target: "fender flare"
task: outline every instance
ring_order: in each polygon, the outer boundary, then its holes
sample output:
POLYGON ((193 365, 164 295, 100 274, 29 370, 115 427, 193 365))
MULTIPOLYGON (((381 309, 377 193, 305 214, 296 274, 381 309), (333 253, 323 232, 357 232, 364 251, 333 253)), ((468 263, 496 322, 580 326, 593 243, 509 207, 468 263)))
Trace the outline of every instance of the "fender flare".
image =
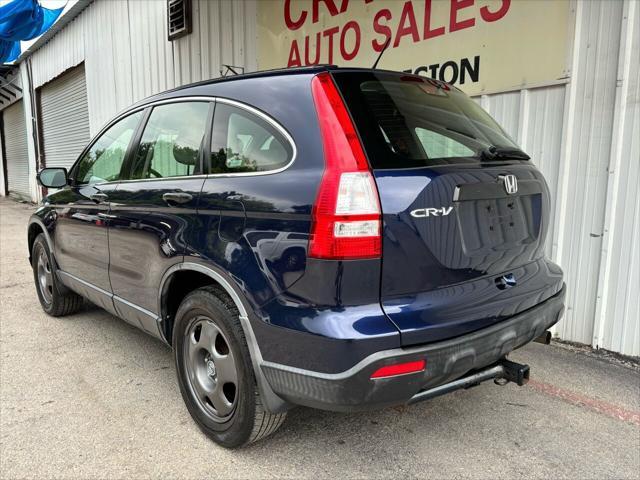
MULTIPOLYGON (((40 217, 36 215, 32 215, 29 220, 27 230, 27 234, 33 225, 37 224, 40 228, 45 237, 48 246, 52 256, 57 267, 57 263, 55 260, 54 247, 53 242, 50 236, 48 229, 40 217)), ((31 248, 29 248, 29 258, 31 261, 31 248)))
MULTIPOLYGON (((232 285, 223 275, 212 268, 194 262, 181 262, 168 268, 162 278, 159 289, 158 302, 159 322, 164 322, 163 303, 165 293, 172 275, 179 271, 194 271, 208 276, 229 295, 238 310, 240 322, 244 332, 258 388, 265 406, 270 413, 281 413, 289 409, 293 406, 281 398, 273 391, 264 374, 261 367, 264 362, 259 346, 249 319, 249 315, 240 295, 232 285)), ((172 343, 164 337, 163 325, 158 325, 164 341, 168 344, 172 343)))

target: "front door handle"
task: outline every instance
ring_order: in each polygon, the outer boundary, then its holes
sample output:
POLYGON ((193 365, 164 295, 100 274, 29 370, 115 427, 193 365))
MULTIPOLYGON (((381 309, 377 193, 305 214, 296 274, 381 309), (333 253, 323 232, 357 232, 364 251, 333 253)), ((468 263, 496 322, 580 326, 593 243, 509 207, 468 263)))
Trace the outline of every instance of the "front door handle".
POLYGON ((184 204, 190 202, 193 198, 192 194, 181 192, 169 192, 164 194, 163 195, 163 200, 168 203, 184 204))
POLYGON ((108 195, 104 193, 95 193, 91 195, 90 194, 90 199, 98 204, 106 202, 108 199, 108 195))

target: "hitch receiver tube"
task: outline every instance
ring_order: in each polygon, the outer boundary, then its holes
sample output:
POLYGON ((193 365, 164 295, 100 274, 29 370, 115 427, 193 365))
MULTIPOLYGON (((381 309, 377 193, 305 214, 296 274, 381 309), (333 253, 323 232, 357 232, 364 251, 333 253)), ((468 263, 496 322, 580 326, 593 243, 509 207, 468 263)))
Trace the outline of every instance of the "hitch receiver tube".
POLYGON ((504 374, 503 378, 510 382, 516 383, 518 386, 522 386, 527 383, 528 383, 530 375, 530 370, 529 366, 510 361, 506 359, 504 359, 499 362, 504 368, 504 374))
POLYGON ((407 404, 412 404, 446 394, 461 389, 469 388, 478 385, 484 381, 494 379, 504 379, 508 382, 512 382, 522 386, 528 382, 529 378, 530 370, 529 366, 510 361, 504 358, 495 364, 486 368, 464 376, 456 380, 418 393, 409 400, 407 404))

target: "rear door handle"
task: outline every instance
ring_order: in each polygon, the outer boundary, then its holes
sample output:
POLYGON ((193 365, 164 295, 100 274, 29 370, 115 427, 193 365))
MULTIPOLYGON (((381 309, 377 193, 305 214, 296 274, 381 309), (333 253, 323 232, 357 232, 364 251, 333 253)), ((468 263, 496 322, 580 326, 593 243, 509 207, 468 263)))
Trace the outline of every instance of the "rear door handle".
POLYGON ((193 198, 192 194, 181 192, 170 192, 163 194, 163 200, 171 205, 171 203, 184 204, 190 202, 193 198))
POLYGON ((108 199, 108 195, 104 193, 95 193, 91 195, 90 194, 90 199, 95 202, 98 203, 102 203, 107 201, 108 199))

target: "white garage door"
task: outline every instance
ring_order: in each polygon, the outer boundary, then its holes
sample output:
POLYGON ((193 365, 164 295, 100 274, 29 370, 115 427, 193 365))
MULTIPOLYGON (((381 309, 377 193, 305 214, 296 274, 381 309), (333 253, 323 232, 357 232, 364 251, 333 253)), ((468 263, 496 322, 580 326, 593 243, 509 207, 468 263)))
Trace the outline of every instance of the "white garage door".
POLYGON ((23 103, 21 99, 2 111, 4 128, 4 133, 8 186, 10 194, 30 201, 30 191, 29 166, 27 144, 27 136, 23 103))
POLYGON ((42 140, 44 157, 44 164, 48 167, 63 167, 70 168, 90 139, 86 86, 84 67, 80 66, 73 69, 45 85, 39 89, 42 140))

